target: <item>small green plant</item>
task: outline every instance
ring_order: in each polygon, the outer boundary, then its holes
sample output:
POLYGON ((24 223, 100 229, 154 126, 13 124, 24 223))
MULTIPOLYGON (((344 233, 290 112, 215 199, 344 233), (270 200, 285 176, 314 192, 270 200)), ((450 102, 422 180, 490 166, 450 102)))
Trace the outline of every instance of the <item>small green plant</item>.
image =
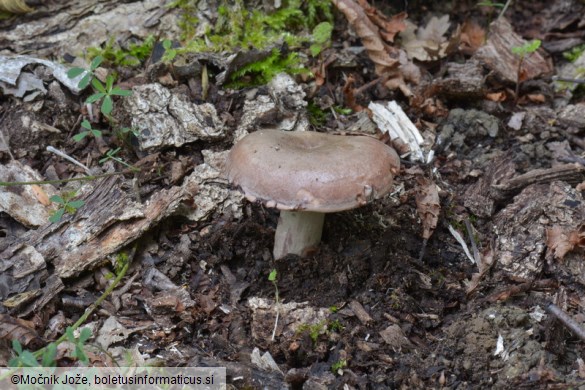
POLYGON ((116 257, 115 267, 116 277, 103 293, 83 314, 73 325, 67 328, 65 334, 55 341, 50 343, 45 347, 33 352, 27 350, 23 350, 21 343, 17 340, 13 339, 12 344, 14 352, 16 356, 9 360, 8 367, 52 367, 56 366, 56 354, 58 345, 65 341, 70 342, 76 347, 72 355, 85 364, 90 363, 85 350, 86 343, 91 336, 91 330, 88 328, 81 329, 79 337, 75 337, 74 331, 80 327, 101 304, 116 288, 125 275, 136 252, 136 244, 129 254, 122 252, 118 253, 116 257))
POLYGON ((268 280, 274 285, 275 291, 275 300, 277 304, 280 302, 279 297, 279 292, 277 282, 277 271, 278 270, 274 269, 269 273, 268 280))
POLYGON ((89 96, 85 102, 90 104, 102 100, 101 111, 104 115, 109 116, 113 109, 113 101, 112 96, 130 96, 133 91, 125 90, 113 85, 115 79, 113 75, 107 75, 105 85, 96 78, 93 78, 92 85, 97 92, 89 96))
POLYGON ((113 101, 112 96, 130 96, 132 92, 113 85, 115 80, 114 75, 107 75, 105 85, 95 77, 95 71, 103 60, 103 56, 97 56, 91 62, 89 70, 77 67, 72 68, 67 72, 68 78, 74 78, 86 72, 79 82, 78 87, 82 89, 86 88, 90 83, 96 92, 88 97, 84 103, 90 104, 102 100, 100 111, 108 117, 111 113, 113 109, 113 101))
POLYGON ((541 41, 537 39, 536 39, 526 43, 521 46, 517 46, 512 48, 512 53, 513 53, 521 57, 522 60, 525 56, 526 56, 535 52, 539 49, 541 45, 541 41))
POLYGON ((335 332, 339 332, 343 330, 344 328, 344 327, 339 320, 335 319, 337 320, 331 321, 328 325, 328 329, 331 331, 335 332))
POLYGON ((33 353, 28 350, 23 350, 21 343, 16 339, 12 339, 12 347, 16 356, 10 359, 8 363, 8 367, 53 367, 57 365, 55 359, 57 351, 57 343, 51 343, 47 345, 42 352, 41 357, 41 361, 39 362, 33 353))
POLYGON ((327 333, 328 329, 327 325, 327 321, 322 321, 313 325, 305 324, 301 324, 297 329, 297 333, 303 333, 308 332, 309 336, 314 344, 317 342, 319 335, 327 333))
POLYGON ((340 359, 340 360, 331 365, 331 369, 332 373, 336 374, 340 374, 340 371, 344 370, 342 369, 346 367, 347 367, 347 360, 345 359, 340 359))
POLYGON ((523 64, 525 57, 537 51, 541 45, 541 41, 537 39, 525 43, 521 46, 513 47, 511 48, 512 53, 520 57, 517 70, 517 79, 515 93, 515 102, 517 103, 519 96, 519 92, 521 83, 526 80, 526 76, 523 70, 523 64))
POLYGON ((321 22, 313 29, 312 38, 312 43, 310 47, 311 56, 315 57, 319 55, 329 44, 331 40, 331 35, 333 28, 332 24, 328 22, 321 22))
MULTIPOLYGON (((62 341, 51 342, 44 348, 38 351, 39 353, 34 353, 28 350, 23 350, 21 343, 17 340, 13 338, 12 343, 13 349, 16 356, 10 359, 8 363, 8 367, 56 367, 56 362, 57 346, 62 341), (40 356, 40 363, 38 359, 40 356)), ((88 364, 89 360, 85 351, 85 346, 87 341, 91 336, 91 330, 88 328, 82 328, 79 337, 75 337, 73 327, 67 327, 65 334, 66 339, 75 346, 72 356, 84 364, 88 364)))
POLYGON ((73 354, 73 356, 83 363, 88 365, 89 360, 84 350, 86 341, 91 337, 91 330, 88 328, 81 328, 80 334, 78 338, 74 337, 74 332, 72 327, 67 327, 65 335, 68 341, 72 343, 75 347, 73 354))
POLYGON ((89 121, 87 120, 83 120, 80 126, 86 130, 82 131, 74 136, 73 135, 73 139, 77 142, 81 141, 82 140, 87 136, 91 134, 92 135, 96 138, 102 137, 102 133, 100 130, 94 129, 92 127, 89 121))
POLYGON ((574 47, 567 51, 563 52, 563 57, 569 61, 571 62, 575 62, 585 51, 585 44, 583 44, 574 47))
POLYGON ((329 307, 330 312, 333 313, 337 313, 339 310, 339 308, 335 305, 333 305, 329 307))
POLYGON ((100 162, 98 163, 102 164, 110 160, 116 161, 117 162, 123 165, 131 170, 136 172, 140 170, 139 169, 128 163, 119 157, 115 155, 122 149, 119 147, 113 150, 111 149, 106 152, 106 156, 98 161, 100 162))
POLYGON ((70 192, 65 192, 61 195, 55 195, 51 196, 49 200, 54 203, 55 203, 61 206, 50 216, 49 221, 53 223, 58 223, 61 219, 65 213, 71 214, 75 214, 79 208, 81 208, 84 204, 84 200, 73 200, 77 194, 77 191, 68 191, 70 192))
POLYGON ((68 70, 67 76, 72 79, 77 77, 85 72, 85 74, 78 83, 78 87, 81 89, 85 89, 89 85, 91 81, 95 76, 94 72, 99 66, 103 60, 103 57, 97 56, 91 61, 89 70, 82 68, 78 67, 74 67, 68 70))
POLYGON ((162 45, 165 50, 164 54, 163 55, 162 60, 166 62, 172 62, 175 58, 177 54, 177 49, 173 48, 172 41, 168 39, 164 39, 166 40, 163 40, 162 45))

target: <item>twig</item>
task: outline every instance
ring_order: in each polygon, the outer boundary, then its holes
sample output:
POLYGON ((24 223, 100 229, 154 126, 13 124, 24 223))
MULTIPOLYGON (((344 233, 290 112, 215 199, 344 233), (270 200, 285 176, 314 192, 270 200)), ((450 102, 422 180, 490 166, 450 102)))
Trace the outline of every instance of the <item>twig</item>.
POLYGON ((499 19, 504 15, 512 1, 513 0, 508 0, 504 6, 497 19, 499 19))
POLYGON ((468 219, 465 219, 465 224, 468 235, 471 243, 473 254, 475 261, 476 264, 480 264, 480 258, 479 251, 476 244, 471 224, 468 219))
POLYGON ((557 76, 553 76, 552 79, 554 81, 558 81, 575 83, 580 84, 585 84, 585 79, 580 79, 572 78, 557 76))
POLYGON ((101 178, 130 173, 132 173, 131 169, 119 172, 111 172, 103 174, 95 175, 90 175, 82 177, 58 180, 46 180, 18 182, 8 182, 0 181, 0 186, 9 187, 9 186, 32 185, 55 184, 67 183, 69 182, 82 181, 88 181, 95 180, 101 178))
POLYGON ((574 319, 553 303, 550 303, 545 309, 547 312, 555 317, 578 337, 585 342, 585 331, 574 319))
POLYGON ((72 157, 57 149, 51 146, 47 146, 46 151, 54 153, 63 158, 80 167, 85 170, 88 175, 91 175, 92 173, 90 169, 88 167, 76 160, 72 157))

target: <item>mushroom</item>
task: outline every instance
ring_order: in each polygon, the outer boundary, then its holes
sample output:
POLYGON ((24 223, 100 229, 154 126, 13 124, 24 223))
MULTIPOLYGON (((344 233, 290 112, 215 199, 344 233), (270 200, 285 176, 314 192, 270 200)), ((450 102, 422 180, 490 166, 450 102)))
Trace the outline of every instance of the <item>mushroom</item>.
POLYGON ((238 187, 250 202, 260 201, 268 207, 277 207, 281 212, 276 230, 273 254, 276 260, 288 254, 304 255, 321 241, 325 213, 341 211, 359 207, 388 193, 392 187, 393 178, 399 169, 399 157, 391 147, 371 137, 365 136, 345 136, 311 132, 289 132, 274 130, 261 130, 249 134, 236 143, 227 156, 224 174, 230 183, 238 187))

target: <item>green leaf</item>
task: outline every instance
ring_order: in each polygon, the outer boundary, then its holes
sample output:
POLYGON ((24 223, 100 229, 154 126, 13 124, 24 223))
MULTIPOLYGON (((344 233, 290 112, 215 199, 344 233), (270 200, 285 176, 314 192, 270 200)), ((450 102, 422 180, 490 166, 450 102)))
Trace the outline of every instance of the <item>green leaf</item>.
POLYGON ((24 367, 38 367, 39 365, 38 361, 37 360, 33 354, 29 351, 28 350, 24 350, 22 354, 20 356, 20 360, 24 367))
POLYGON ((82 200, 77 200, 69 202, 69 206, 73 207, 74 209, 78 209, 82 207, 84 205, 84 201, 82 200))
POLYGON ((100 130, 92 129, 91 131, 94 137, 98 138, 102 137, 102 131, 100 130))
POLYGON ((23 352, 22 346, 18 339, 13 339, 12 342, 12 347, 15 352, 19 355, 23 352))
POLYGON ((61 219, 63 216, 65 212, 65 209, 62 208, 57 210, 49 217, 49 221, 52 223, 58 223, 61 219))
POLYGON ((41 364, 42 367, 53 367, 57 364, 56 363, 55 359, 57 351, 57 344, 55 343, 49 343, 43 353, 41 364))
POLYGON ((270 273, 268 277, 268 280, 272 282, 274 282, 276 280, 277 276, 277 270, 275 269, 273 269, 270 273))
POLYGON ((73 140, 77 142, 78 142, 84 139, 89 133, 88 131, 83 131, 73 136, 73 140))
POLYGON ((112 75, 108 75, 106 79, 106 91, 111 91, 113 86, 114 80, 115 80, 113 76, 112 75))
POLYGON ((94 88, 100 92, 106 94, 107 92, 103 84, 96 78, 94 78, 91 83, 94 88))
POLYGON ((79 361, 80 361, 85 364, 86 364, 90 361, 89 360, 87 356, 83 350, 83 345, 76 344, 75 348, 74 357, 77 357, 79 361))
POLYGON ((163 39, 162 45, 165 50, 169 50, 171 47, 172 43, 169 39, 165 39, 164 41, 163 39))
POLYGON ((67 72, 67 76, 72 79, 75 78, 85 72, 85 69, 77 67, 76 67, 69 69, 67 72))
POLYGON ((115 87, 111 90, 110 94, 112 95, 123 96, 131 96, 133 91, 121 89, 120 87, 115 87))
POLYGON ((87 120, 83 120, 81 124, 81 128, 82 127, 88 130, 92 130, 92 128, 90 122, 87 120))
POLYGON ((108 95, 104 97, 101 107, 101 112, 106 115, 108 115, 112 112, 113 108, 113 102, 111 96, 108 95))
POLYGON ((90 69, 93 71, 94 70, 100 65, 103 60, 103 57, 101 56, 96 56, 92 61, 90 65, 90 69))
POLYGON ((69 326, 69 327, 66 328, 66 332, 65 333, 66 337, 69 342, 74 343, 76 342, 75 337, 73 332, 73 328, 69 326))
POLYGON ((65 203, 64 199, 59 195, 54 195, 50 197, 49 200, 54 203, 63 204, 65 203))
POLYGON ((91 73, 87 73, 80 81, 78 85, 79 88, 81 89, 85 89, 89 84, 93 75, 91 73))
POLYGON ((331 34, 333 30, 333 26, 328 22, 322 22, 317 25, 313 30, 313 34, 312 34, 314 42, 318 44, 323 44, 327 42, 331 39, 331 34))
POLYGON ((91 104, 99 100, 105 96, 106 96, 106 93, 99 92, 91 95, 86 99, 86 103, 91 104))
POLYGON ((79 343, 83 343, 82 344, 90 338, 92 334, 91 329, 87 327, 85 327, 81 329, 79 339, 79 343))

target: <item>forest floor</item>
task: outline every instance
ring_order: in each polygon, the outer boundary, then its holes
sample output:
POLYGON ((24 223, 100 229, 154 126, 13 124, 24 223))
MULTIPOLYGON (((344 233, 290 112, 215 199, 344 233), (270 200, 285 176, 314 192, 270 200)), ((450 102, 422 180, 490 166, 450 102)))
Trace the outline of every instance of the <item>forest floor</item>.
MULTIPOLYGON (((580 388, 585 385, 584 341, 585 292, 585 101, 582 83, 585 76, 585 3, 575 0, 544 2, 513 1, 500 19, 501 8, 467 1, 437 2, 390 2, 386 6, 346 0, 334 2, 331 40, 314 57, 307 54, 311 40, 292 50, 280 41, 277 52, 303 51, 309 73, 278 77, 251 87, 253 72, 240 75, 231 86, 225 81, 245 64, 266 58, 272 51, 182 54, 185 9, 161 7, 156 1, 48 1, 28 13, 0 20, 0 209, 0 346, 0 367, 9 363, 13 338, 32 352, 56 340, 89 309, 93 310, 80 327, 90 327, 93 336, 83 345, 89 365, 226 366, 229 386, 237 388, 347 389, 426 388, 580 388), (271 254, 279 211, 244 199, 222 176, 223 162, 234 142, 249 132, 266 129, 319 131, 340 134, 367 133, 400 150, 402 165, 391 193, 360 208, 326 215, 321 244, 305 257, 290 255, 276 261, 271 254), (69 67, 90 67, 91 48, 143 42, 153 36, 147 56, 128 66, 108 56, 92 70, 104 89, 91 85, 84 90, 64 74, 69 67), (421 142, 395 139, 373 113, 373 102, 384 106, 395 100, 422 135, 421 142), (70 179, 90 175, 99 178, 63 183, 10 186, 3 182, 70 179), (119 275, 120 282, 98 307, 92 306, 119 275), (56 147, 80 165, 47 150, 56 147), (112 111, 101 105, 112 91, 112 111), (107 74, 118 77, 108 88, 107 74), (103 91, 89 105, 87 97, 103 91)), ((64 366, 81 364, 71 342, 60 343, 54 361, 64 366)), ((214 23, 222 15, 214 1, 195 10, 214 23)), ((267 2, 257 2, 262 12, 274 12, 267 2)))

